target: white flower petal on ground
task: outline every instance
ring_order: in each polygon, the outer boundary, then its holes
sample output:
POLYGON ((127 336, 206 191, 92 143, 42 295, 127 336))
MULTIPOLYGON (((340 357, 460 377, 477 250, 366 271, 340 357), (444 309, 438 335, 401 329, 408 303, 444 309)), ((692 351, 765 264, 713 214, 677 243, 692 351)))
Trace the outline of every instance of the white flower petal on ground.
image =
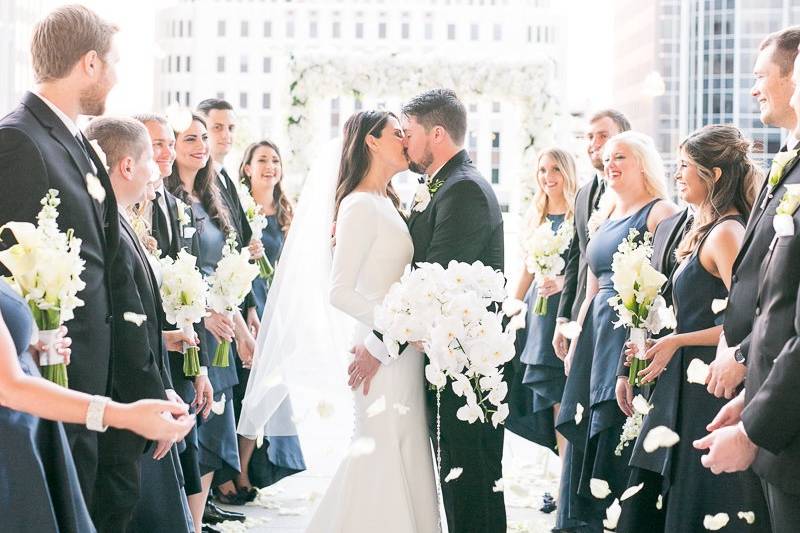
POLYGON ((123 315, 123 319, 128 322, 135 324, 136 326, 140 326, 147 320, 147 316, 143 314, 139 314, 132 312, 124 312, 123 315))
POLYGON ((463 473, 463 468, 459 467, 453 467, 448 473, 444 479, 445 483, 458 479, 463 473))
POLYGON ((580 334, 582 330, 581 326, 575 321, 570 322, 562 323, 557 326, 558 329, 563 336, 569 340, 573 340, 577 339, 580 334))
POLYGON ((743 520, 748 524, 753 524, 755 521, 755 515, 753 511, 743 512, 741 511, 737 513, 737 517, 743 520))
POLYGON ((575 424, 578 425, 581 423, 583 415, 584 408, 583 407, 580 403, 577 403, 576 408, 575 417, 574 415, 575 424))
POLYGON ((611 490, 607 481, 605 480, 594 478, 590 478, 590 489, 591 493, 595 498, 602 499, 606 498, 607 496, 611 494, 611 490))
POLYGON ((283 507, 281 506, 278 510, 278 514, 282 516, 301 516, 307 513, 307 507, 283 507))
POLYGON ((643 487, 644 483, 639 483, 641 484, 627 488, 622 494, 620 498, 620 502, 624 501, 638 493, 643 487))
POLYGON ((349 447, 349 456, 353 458, 371 454, 375 451, 376 444, 374 439, 367 437, 362 437, 354 440, 349 447))
POLYGON ((504 490, 504 482, 503 478, 499 478, 501 479, 496 480, 493 487, 493 492, 503 492, 504 490))
POLYGON ((383 395, 380 397, 367 407, 366 412, 368 419, 378 415, 382 413, 386 410, 386 399, 383 395))
POLYGON ((649 431, 643 442, 643 448, 647 453, 651 453, 660 447, 669 448, 675 445, 680 439, 679 435, 665 426, 657 426, 649 431))
POLYGON ((406 415, 410 410, 410 407, 401 403, 397 402, 393 404, 393 408, 402 416, 406 415))
POLYGON ((87 186, 87 190, 90 196, 94 199, 99 203, 103 203, 106 197, 106 192, 101 182, 95 175, 91 173, 87 173, 85 177, 87 186))
POLYGON ((634 410, 640 414, 647 415, 653 407, 640 393, 633 399, 632 404, 634 410))
POLYGON ((711 309, 714 314, 718 314, 726 309, 728 303, 728 299, 726 298, 724 299, 713 299, 711 305, 711 309))
POLYGON ((510 483, 506 486, 505 482, 503 487, 507 488, 510 492, 518 497, 523 498, 527 497, 529 494, 529 490, 524 486, 518 483, 510 483))
POLYGON ((729 521, 729 516, 725 513, 718 513, 715 515, 705 515, 703 522, 704 528, 711 531, 715 531, 719 530, 727 525, 729 521))
POLYGON ((693 358, 687 368, 687 379, 688 383, 693 383, 705 386, 710 369, 709 365, 705 363, 699 358, 693 358))
POLYGON ((320 400, 317 404, 316 409, 318 414, 321 419, 325 419, 330 418, 333 414, 335 410, 334 405, 330 402, 326 400, 320 400))
POLYGON ((606 513, 606 517, 603 521, 603 526, 607 529, 615 529, 621 514, 621 507, 618 499, 614 499, 613 503, 607 508, 606 513))
POLYGON ((219 401, 213 401, 212 403, 211 410, 214 414, 218 415, 222 415, 224 413, 226 404, 226 397, 223 392, 219 401))
POLYGON ((657 500, 656 504, 656 508, 657 510, 661 510, 663 506, 663 496, 659 494, 657 500))

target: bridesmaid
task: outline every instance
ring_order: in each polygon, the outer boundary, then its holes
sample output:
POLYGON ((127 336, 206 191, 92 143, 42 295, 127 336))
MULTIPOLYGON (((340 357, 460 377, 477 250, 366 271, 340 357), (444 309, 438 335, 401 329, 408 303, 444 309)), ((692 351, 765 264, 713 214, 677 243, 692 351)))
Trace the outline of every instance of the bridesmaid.
MULTIPOLYGON (((27 304, 5 281, 0 280, 0 470, 3 474, 3 481, 0 485, 0 509, 4 510, 1 530, 10 533, 24 533, 36 531, 58 531, 62 533, 83 533, 95 531, 81 492, 75 468, 62 425, 51 420, 80 424, 86 423, 89 404, 98 402, 98 397, 60 387, 41 378, 31 355, 37 355, 37 347, 28 346, 34 324, 27 304)), ((151 440, 181 440, 194 424, 194 418, 187 415, 187 406, 160 400, 143 400, 130 404, 121 404, 110 400, 105 405, 101 424, 133 431, 151 440), (180 418, 162 417, 163 411, 180 418)), ((71 339, 64 336, 59 344, 59 353, 69 360, 71 339)))
MULTIPOLYGON (((530 392, 524 396, 525 405, 516 405, 514 414, 506 422, 507 429, 529 440, 563 455, 566 444, 562 436, 555 431, 555 423, 566 379, 563 362, 556 355, 551 341, 555 330, 560 293, 563 287, 564 275, 559 275, 554 279, 536 280, 523 264, 522 273, 515 296, 519 300, 526 299, 528 305, 526 335, 520 357, 521 368, 515 382, 520 381, 530 392), (534 313, 534 305, 539 294, 547 297, 547 312, 544 317, 534 313)), ((531 229, 548 222, 555 232, 564 224, 572 226, 574 199, 577 187, 574 158, 567 152, 558 148, 551 148, 542 152, 538 160, 537 178, 539 186, 526 219, 526 226, 531 229)), ((561 255, 566 260, 568 250, 561 255)))
MULTIPOLYGON (((639 374, 648 382, 659 377, 650 401, 654 408, 645 419, 640 435, 644 435, 655 426, 664 425, 677 432, 681 439, 675 446, 649 453, 642 449, 643 438, 637 438, 630 465, 662 475, 661 490, 665 532, 702 530, 704 515, 725 512, 732 518, 725 531, 770 532, 768 514, 758 478, 752 471, 715 475, 701 465, 702 452, 693 448, 692 441, 707 435, 706 427, 728 400, 710 395, 705 386, 687 382, 687 370, 692 360, 699 359, 707 364, 714 360, 723 316, 712 311, 712 300, 727 298, 731 280, 733 264, 742 244, 745 221, 751 209, 760 172, 749 156, 750 144, 736 127, 715 125, 702 127, 681 143, 676 179, 679 196, 694 208, 696 215, 694 226, 682 240, 675 253, 680 265, 673 276, 673 297, 678 325, 674 332, 655 341, 644 354, 651 364, 639 374), (753 511, 757 522, 752 525, 736 518, 738 511, 753 511)), ((631 516, 618 531, 642 531, 641 517, 631 516)), ((646 508, 656 502, 638 502, 633 498, 629 505, 646 508)), ((633 408, 623 399, 620 406, 628 415, 633 408)), ((635 354, 635 348, 629 346, 628 356, 635 354)))
POLYGON ((568 518, 599 527, 608 504, 624 490, 628 471, 626 455, 619 457, 614 454, 625 418, 616 403, 615 392, 617 365, 625 340, 625 328, 614 328, 616 317, 607 300, 615 294, 612 282, 612 258, 619 244, 627 238, 631 229, 636 229, 642 237, 645 232, 653 232, 659 223, 676 212, 678 208, 667 200, 662 160, 651 138, 638 132, 629 131, 617 135, 608 141, 604 149, 605 171, 608 187, 588 224, 590 239, 587 249, 588 266, 586 294, 577 319, 583 331, 572 344, 565 360, 565 369, 568 375, 556 429, 570 441, 570 454, 565 463, 562 478, 558 528, 573 527, 568 518), (609 482, 611 495, 604 499, 593 498, 589 487, 592 477, 609 482))
MULTIPOLYGON (((269 222, 260 236, 266 258, 276 268, 293 215, 293 206, 282 188, 282 160, 277 145, 267 139, 247 146, 239 170, 239 179, 245 185, 269 222)), ((306 469, 298 436, 265 437, 263 447, 255 454, 256 442, 239 435, 239 452, 242 469, 234 487, 231 483, 219 488, 226 492, 235 489, 243 501, 252 501, 256 495, 255 487, 262 488, 273 484, 287 476, 306 469)), ((237 364, 239 383, 234 389, 234 406, 237 422, 251 369, 237 364)), ((258 317, 262 316, 269 288, 268 281, 258 276, 253 283, 253 291, 258 317)), ((288 398, 280 409, 291 410, 288 398)))
MULTIPOLYGON (((195 506, 202 502, 206 507, 205 515, 219 514, 217 507, 208 505, 207 498, 216 471, 239 472, 240 468, 233 407, 233 388, 238 382, 234 358, 238 356, 250 361, 254 342, 240 313, 234 313, 232 319, 211 310, 204 320, 205 338, 201 339, 209 354, 214 353, 220 340, 238 341, 231 345, 229 367, 208 367, 208 373, 214 392, 214 401, 219 402, 225 396, 224 411, 220 414, 212 413, 206 420, 198 420, 199 459, 203 497, 191 500, 192 514, 196 514, 195 506), (248 354, 247 358, 241 353, 244 342, 248 354)), ((204 276, 212 275, 220 258, 227 234, 233 230, 230 214, 226 209, 215 181, 213 168, 209 153, 208 137, 205 121, 198 116, 194 116, 187 130, 176 132, 176 157, 172 173, 166 180, 167 189, 174 195, 192 207, 199 243, 200 254, 196 264, 204 276)), ((204 521, 214 518, 206 515, 204 521)), ((219 521, 225 519, 219 515, 219 521)))

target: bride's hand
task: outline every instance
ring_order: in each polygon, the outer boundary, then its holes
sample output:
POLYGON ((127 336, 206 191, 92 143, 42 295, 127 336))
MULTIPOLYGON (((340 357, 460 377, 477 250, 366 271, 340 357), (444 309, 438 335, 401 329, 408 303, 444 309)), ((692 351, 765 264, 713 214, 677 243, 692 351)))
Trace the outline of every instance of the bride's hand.
POLYGON ((381 365, 380 361, 372 356, 365 346, 361 345, 357 345, 350 350, 354 355, 354 359, 348 369, 349 377, 348 385, 354 390, 357 390, 359 386, 363 383, 363 392, 364 396, 368 395, 371 382, 381 365))

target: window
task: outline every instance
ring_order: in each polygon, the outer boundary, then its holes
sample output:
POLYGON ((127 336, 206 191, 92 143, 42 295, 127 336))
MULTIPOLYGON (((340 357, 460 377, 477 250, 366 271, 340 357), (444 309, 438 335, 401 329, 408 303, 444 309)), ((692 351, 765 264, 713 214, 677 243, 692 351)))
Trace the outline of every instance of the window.
POLYGON ((186 90, 185 95, 184 105, 189 106, 190 106, 190 92, 186 90))
POLYGON ((182 103, 181 102, 181 96, 179 91, 176 91, 175 94, 175 102, 178 104, 182 103))
POLYGON ((286 38, 295 38, 295 29, 294 12, 291 11, 287 13, 288 18, 286 24, 286 38))
POLYGON ((263 73, 267 74, 272 72, 271 71, 271 58, 269 57, 264 57, 263 60, 263 73))
POLYGON ((500 41, 502 38, 502 26, 499 24, 494 24, 493 31, 493 39, 496 41, 500 41))
POLYGON ((248 101, 247 94, 246 92, 240 92, 239 97, 239 107, 243 109, 247 108, 248 101))
POLYGON ((266 110, 267 110, 271 109, 271 93, 265 92, 262 96, 262 108, 266 110))
POLYGON ((332 23, 332 38, 337 39, 341 38, 341 22, 337 20, 332 23))
POLYGON ((492 112, 495 113, 500 113, 501 109, 501 105, 500 102, 496 101, 495 101, 493 102, 492 103, 492 112))
POLYGON ((247 56, 243 55, 240 59, 240 73, 247 73, 248 71, 248 60, 247 56))
POLYGON ((479 25, 474 23, 470 25, 470 39, 474 41, 480 40, 479 39, 479 25))
POLYGON ((189 20, 187 22, 187 37, 192 37, 192 22, 193 21, 189 20))
POLYGON ((184 29, 184 21, 182 20, 180 21, 179 22, 178 31, 178 35, 179 37, 183 37, 184 29))
POLYGON ((225 37, 226 35, 226 21, 224 20, 218 20, 217 25, 217 33, 218 37, 225 37))
POLYGON ((410 35, 410 26, 408 22, 403 22, 401 25, 401 38, 404 39, 409 39, 410 35))
POLYGON ((500 132, 496 131, 492 133, 491 152, 491 184, 500 184, 500 132))
POLYGON ((309 23, 309 37, 312 38, 317 38, 318 36, 318 24, 316 20, 311 20, 309 23))
POLYGON ((264 38, 270 38, 272 34, 272 25, 271 21, 265 21, 263 27, 263 34, 264 38))
POLYGON ((218 56, 217 59, 217 72, 220 73, 224 73, 225 71, 225 57, 223 56, 218 56))
POLYGON ((456 29, 455 24, 448 24, 447 27, 447 36, 448 40, 455 40, 456 29))
POLYGON ((248 37, 249 35, 249 22, 245 20, 241 21, 240 33, 241 37, 248 37))
POLYGON ((191 71, 191 56, 187 56, 186 59, 186 67, 185 69, 187 73, 191 71))
MULTIPOLYGON (((378 38, 381 39, 386 39, 387 33, 387 26, 385 22, 379 22, 378 27, 378 38)), ((384 14, 380 14, 384 16, 386 15, 384 14)))
POLYGON ((176 73, 179 73, 181 70, 181 56, 176 56, 176 73))
POLYGON ((477 151, 478 145, 476 132, 470 131, 468 135, 468 150, 469 156, 473 164, 477 165, 477 151))
POLYGON ((170 73, 172 72, 172 56, 168 56, 167 59, 167 72, 170 73))
POLYGON ((330 123, 331 129, 331 139, 339 135, 340 106, 340 101, 338 97, 331 100, 331 119, 330 123))
POLYGON ((432 13, 431 14, 430 12, 425 14, 424 35, 424 40, 431 40, 433 37, 432 13))
MULTIPOLYGON (((355 38, 358 39, 363 39, 364 35, 364 23, 360 20, 355 23, 355 38)), ((357 17, 361 18, 364 15, 358 12, 357 17)))
POLYGON ((225 95, 224 91, 218 91, 216 94, 218 99, 225 99, 225 95))

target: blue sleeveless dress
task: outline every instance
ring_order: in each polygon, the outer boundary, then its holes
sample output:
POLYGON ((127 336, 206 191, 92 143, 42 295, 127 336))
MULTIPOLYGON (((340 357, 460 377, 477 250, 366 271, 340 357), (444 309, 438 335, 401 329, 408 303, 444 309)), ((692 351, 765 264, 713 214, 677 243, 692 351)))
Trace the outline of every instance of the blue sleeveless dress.
MULTIPOLYGON (((506 422, 507 429, 557 453, 557 446, 553 406, 561 401, 566 380, 563 361, 557 357, 552 346, 552 340, 555 330, 560 294, 550 296, 547 301, 547 313, 543 317, 534 313, 534 307, 539 292, 535 280, 525 298, 528 305, 525 330, 518 340, 519 363, 511 389, 510 402, 511 412, 506 422), (521 390, 517 382, 528 390, 521 390)), ((565 222, 565 214, 546 215, 555 231, 565 222)), ((561 256, 565 261, 568 251, 561 256)))
POLYGON ((647 219, 652 208, 660 199, 654 199, 629 216, 617 219, 609 219, 600 224, 588 243, 586 254, 589 267, 598 280, 599 289, 592 301, 578 338, 570 372, 562 399, 557 428, 570 442, 569 449, 562 471, 557 527, 564 528, 584 523, 595 527, 602 522, 606 507, 626 489, 630 447, 625 448, 621 456, 614 455, 625 417, 617 405, 615 396, 616 372, 621 352, 626 339, 626 328, 613 328, 617 317, 607 300, 616 294, 611 280, 613 255, 632 229, 637 229, 640 240, 647 230, 647 219), (612 492, 606 499, 600 500, 592 496, 589 485, 591 478, 607 480, 612 492), (575 421, 578 404, 582 411, 579 423, 575 421))
MULTIPOLYGON (((77 474, 64 431, 61 423, 41 419, 26 413, 0 407, 0 508, 2 512, 0 530, 7 533, 56 532, 63 533, 82 533, 95 531, 81 492, 77 474)), ((38 368, 27 351, 31 337, 33 323, 28 305, 4 281, 0 280, 0 312, 12 338, 23 372, 30 376, 39 376, 38 368)))
MULTIPOLYGON (((264 437, 264 445, 253 452, 248 468, 248 476, 253 486, 261 488, 271 485, 283 478, 306 469, 298 436, 264 437)), ((261 240, 266 256, 276 269, 285 239, 276 215, 268 215, 268 226, 262 231, 261 240)), ((234 408, 238 424, 242 401, 250 375, 250 370, 241 366, 241 361, 237 358, 236 362, 239 382, 234 388, 234 408)), ((256 305, 257 315, 262 318, 269 289, 269 283, 259 276, 253 281, 252 290, 256 305)), ((277 411, 292 410, 288 397, 277 411)))
MULTIPOLYGON (((235 360, 237 356, 235 343, 232 343, 229 354, 229 367, 208 367, 209 378, 214 389, 214 400, 219 401, 224 393, 226 400, 224 412, 219 416, 212 412, 206 420, 198 417, 198 435, 199 451, 198 455, 201 475, 216 471, 239 472, 240 466, 233 403, 233 388, 238 382, 235 360)), ((212 275, 221 257, 226 238, 223 232, 209 215, 200 202, 193 202, 192 209, 200 245, 200 255, 197 260, 197 266, 204 276, 212 275)), ((212 333, 206 329, 204 338, 200 339, 212 359, 218 344, 212 333)), ((216 485, 233 478, 229 473, 228 479, 215 480, 216 485)))
MULTIPOLYGON (((646 453, 642 447, 643 436, 636 440, 630 463, 632 467, 661 475, 663 532, 680 531, 702 531, 704 515, 725 512, 732 518, 724 531, 755 532, 770 532, 769 516, 759 479, 752 471, 716 475, 701 465, 701 457, 705 452, 694 449, 692 442, 708 434, 706 427, 728 400, 711 395, 702 385, 688 383, 686 379, 689 363, 696 358, 708 364, 715 360, 716 346, 688 346, 677 351, 657 381, 650 400, 654 410, 645 418, 640 436, 646 435, 649 430, 660 425, 668 426, 680 436, 680 441, 670 449, 661 448, 652 453, 646 453), (735 518, 739 511, 753 511, 757 520, 752 525, 735 518)), ((727 299, 728 291, 721 279, 708 272, 701 263, 699 255, 709 230, 689 257, 684 260, 673 276, 673 298, 677 321, 676 334, 702 330, 722 324, 724 314, 715 315, 711 309, 713 299, 727 299)), ((618 531, 642 531, 642 523, 652 524, 650 517, 632 515, 618 531)), ((715 225, 731 219, 744 223, 741 215, 722 217, 715 225)), ((630 500, 633 507, 649 506, 650 502, 637 502, 635 497, 630 500)), ((633 471, 631 479, 640 482, 633 471)))

